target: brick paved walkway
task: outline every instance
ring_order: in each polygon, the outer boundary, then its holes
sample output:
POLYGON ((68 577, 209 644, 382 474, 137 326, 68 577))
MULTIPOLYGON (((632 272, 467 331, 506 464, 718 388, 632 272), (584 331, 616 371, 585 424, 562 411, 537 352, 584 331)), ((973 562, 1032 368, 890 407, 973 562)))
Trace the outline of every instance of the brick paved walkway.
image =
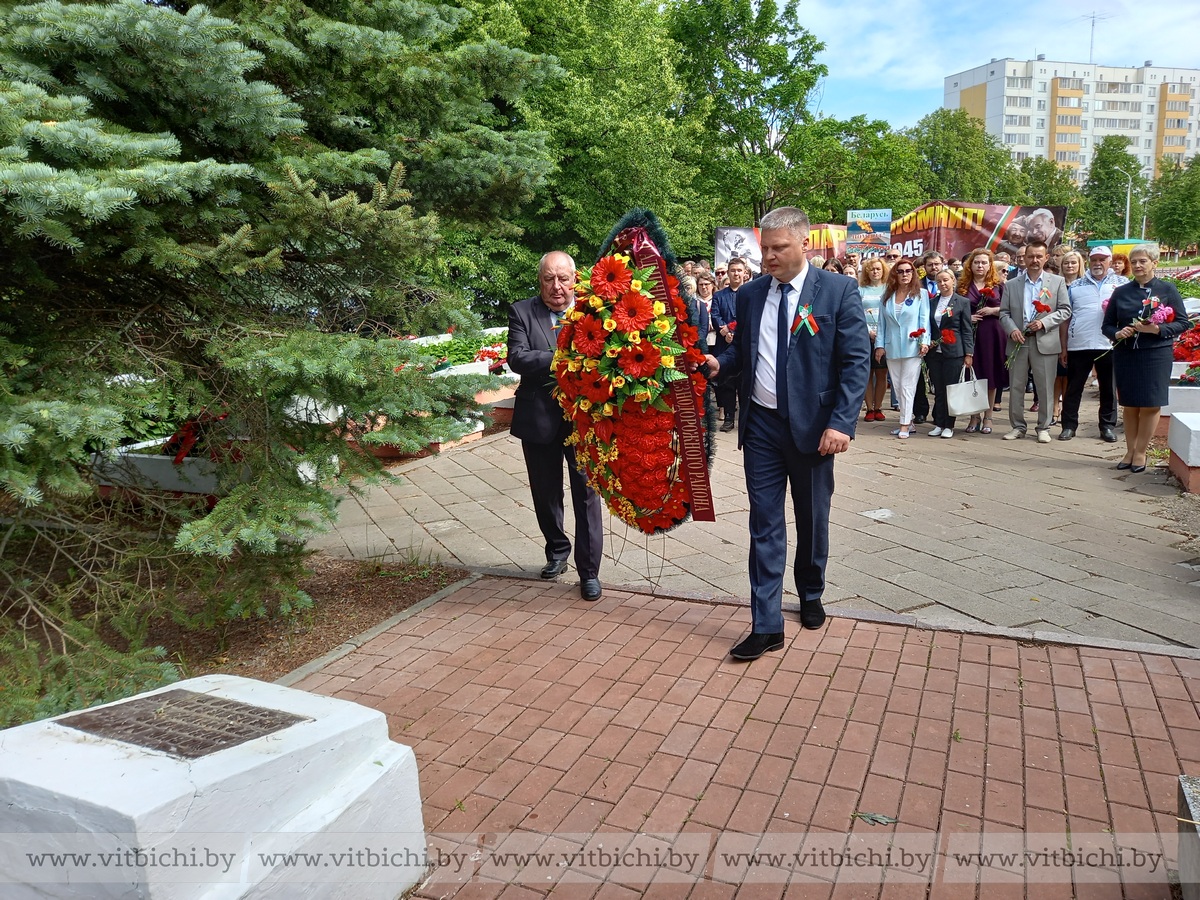
MULTIPOLYGON (((745 609, 611 591, 598 604, 583 603, 573 586, 483 577, 302 679, 295 686, 367 704, 388 714, 393 738, 415 748, 432 848, 453 846, 452 834, 550 833, 565 848, 625 841, 634 832, 659 834, 658 847, 787 845, 806 847, 848 832, 864 842, 938 835, 939 846, 1027 831, 1081 844, 1087 835, 1164 853, 1175 867, 1177 775, 1200 772, 1200 660, 1110 650, 1044 645, 836 617, 818 634, 789 623, 786 649, 747 665, 732 663, 726 652, 747 628, 745 609), (857 812, 879 813, 899 821, 880 827, 852 817, 857 812)), ((728 866, 712 852, 697 879, 655 870, 638 876, 569 866, 488 879, 484 861, 474 876, 437 869, 417 897, 532 898, 927 897, 1010 897, 1170 897, 1165 870, 1137 877, 1107 869, 1045 869, 1058 883, 1025 883, 1025 878, 992 871, 982 884, 953 882, 943 863, 932 878, 889 870, 884 883, 846 867, 728 866)))

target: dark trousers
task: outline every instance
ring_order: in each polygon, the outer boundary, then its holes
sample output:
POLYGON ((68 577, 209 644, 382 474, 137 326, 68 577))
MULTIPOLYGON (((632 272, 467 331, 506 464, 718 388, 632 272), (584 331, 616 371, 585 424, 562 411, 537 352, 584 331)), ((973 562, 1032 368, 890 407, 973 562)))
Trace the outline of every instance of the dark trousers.
POLYGON ((1068 351, 1068 380, 1063 399, 1061 422, 1063 429, 1079 430, 1079 407, 1092 367, 1096 369, 1100 393, 1099 428, 1115 428, 1117 423, 1117 409, 1113 371, 1112 352, 1105 350, 1068 351))
POLYGON ((790 486, 796 525, 795 586, 801 601, 821 599, 825 584, 824 576, 829 550, 829 517, 834 484, 833 455, 803 454, 795 447, 787 421, 773 411, 750 402, 746 417, 743 451, 749 504, 751 612, 753 633, 783 633, 782 600, 783 581, 787 560, 787 530, 785 524, 785 501, 790 486))
POLYGON ((603 522, 600 498, 588 485, 585 476, 577 468, 574 448, 560 444, 540 444, 523 440, 522 445, 538 525, 545 539, 545 552, 548 561, 569 558, 572 545, 564 530, 564 492, 562 471, 565 460, 571 491, 575 523, 575 564, 581 579, 598 577, 603 551, 603 522))
POLYGON ((913 407, 913 418, 928 418, 930 411, 930 407, 927 395, 926 382, 924 369, 919 372, 915 389, 913 407))
POLYGON ((717 405, 722 411, 726 419, 732 420, 736 414, 738 377, 729 377, 719 374, 715 384, 715 397, 717 405))
POLYGON ((958 381, 963 368, 963 356, 953 357, 934 351, 926 354, 925 361, 929 374, 929 380, 935 396, 933 407, 933 421, 935 426, 945 429, 953 429, 956 419, 948 414, 946 390, 947 386, 958 381))

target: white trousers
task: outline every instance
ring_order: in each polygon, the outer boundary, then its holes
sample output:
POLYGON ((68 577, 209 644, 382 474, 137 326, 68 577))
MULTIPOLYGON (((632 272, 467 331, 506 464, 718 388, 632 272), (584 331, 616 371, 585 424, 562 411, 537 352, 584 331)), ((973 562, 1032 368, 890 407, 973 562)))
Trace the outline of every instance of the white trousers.
POLYGON ((918 357, 894 359, 887 357, 887 365, 892 384, 897 394, 899 406, 899 422, 903 425, 911 425, 916 384, 921 370, 922 358, 918 357))

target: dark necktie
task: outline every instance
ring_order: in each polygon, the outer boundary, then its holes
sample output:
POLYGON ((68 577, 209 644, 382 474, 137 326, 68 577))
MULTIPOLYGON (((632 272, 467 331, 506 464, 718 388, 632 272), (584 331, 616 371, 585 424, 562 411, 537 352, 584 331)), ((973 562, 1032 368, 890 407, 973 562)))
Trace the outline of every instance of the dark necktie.
POLYGON ((791 285, 787 283, 781 283, 778 310, 776 376, 776 384, 777 412, 784 419, 788 418, 787 360, 790 338, 789 322, 787 317, 789 304, 788 295, 791 289, 791 285))

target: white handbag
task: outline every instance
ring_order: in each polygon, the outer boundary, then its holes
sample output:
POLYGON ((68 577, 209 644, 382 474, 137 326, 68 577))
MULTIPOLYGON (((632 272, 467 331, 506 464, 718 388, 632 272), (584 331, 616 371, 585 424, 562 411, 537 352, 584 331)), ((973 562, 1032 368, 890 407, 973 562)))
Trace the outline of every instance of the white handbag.
POLYGON ((948 414, 953 417, 979 414, 989 409, 990 405, 988 397, 988 381, 976 377, 973 367, 964 367, 958 382, 946 386, 948 414), (970 372, 970 381, 966 380, 968 371, 970 372))

